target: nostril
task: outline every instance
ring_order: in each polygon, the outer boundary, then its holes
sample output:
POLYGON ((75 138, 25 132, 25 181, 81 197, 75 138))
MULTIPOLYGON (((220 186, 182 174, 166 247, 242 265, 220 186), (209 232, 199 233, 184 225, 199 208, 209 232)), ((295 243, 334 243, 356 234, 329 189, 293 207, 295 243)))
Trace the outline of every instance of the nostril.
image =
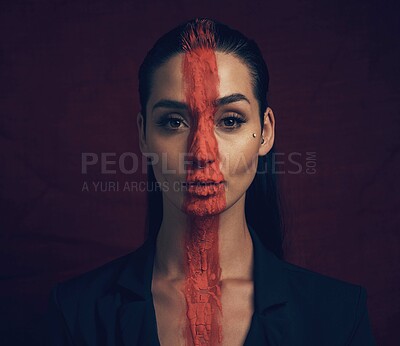
POLYGON ((205 163, 202 163, 200 162, 194 165, 198 168, 204 168, 206 166, 205 163))
POLYGON ((195 168, 200 168, 198 169, 204 168, 209 165, 213 163, 216 160, 209 158, 211 157, 200 157, 191 155, 189 160, 187 161, 188 165, 192 167, 192 169, 195 168))
POLYGON ((215 150, 211 146, 210 148, 210 143, 203 138, 205 136, 196 136, 193 141, 190 147, 189 154, 188 154, 190 162, 193 168, 204 168, 208 165, 212 163, 216 160, 215 150))
POLYGON ((194 161, 193 164, 195 167, 200 168, 205 168, 207 164, 211 162, 212 161, 194 161))
POLYGON ((213 153, 208 153, 201 151, 196 151, 198 152, 188 154, 188 161, 197 166, 198 167, 204 167, 208 164, 210 164, 215 161, 215 159, 212 154, 213 153))

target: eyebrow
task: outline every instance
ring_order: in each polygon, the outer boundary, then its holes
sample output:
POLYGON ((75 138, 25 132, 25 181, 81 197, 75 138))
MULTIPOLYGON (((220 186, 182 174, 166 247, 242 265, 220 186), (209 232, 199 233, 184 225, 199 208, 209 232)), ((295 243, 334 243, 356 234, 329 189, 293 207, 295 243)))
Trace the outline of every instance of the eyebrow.
MULTIPOLYGON (((242 94, 238 93, 234 93, 234 94, 229 95, 219 98, 218 99, 214 101, 214 105, 218 107, 219 106, 226 105, 232 103, 241 101, 245 101, 250 104, 250 102, 247 97, 242 94)), ((157 108, 169 108, 183 110, 187 110, 188 108, 187 104, 179 101, 170 100, 166 99, 163 99, 159 101, 153 106, 152 111, 153 111, 157 108)))

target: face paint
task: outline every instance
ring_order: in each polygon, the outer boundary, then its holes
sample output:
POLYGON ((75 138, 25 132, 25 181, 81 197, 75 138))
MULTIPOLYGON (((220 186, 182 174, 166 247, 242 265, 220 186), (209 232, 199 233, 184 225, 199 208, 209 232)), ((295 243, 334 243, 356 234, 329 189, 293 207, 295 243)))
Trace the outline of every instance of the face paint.
POLYGON ((186 51, 183 61, 183 73, 186 101, 192 115, 193 123, 189 137, 187 150, 190 158, 186 180, 187 190, 182 208, 190 216, 184 245, 185 261, 185 282, 183 290, 187 304, 186 341, 188 345, 219 345, 222 341, 222 327, 220 321, 220 317, 222 313, 221 298, 221 269, 219 263, 218 232, 219 224, 219 213, 224 210, 226 204, 224 178, 219 168, 218 144, 214 132, 215 101, 218 97, 219 81, 216 59, 214 38, 211 28, 199 23, 199 27, 190 29, 183 41, 183 47, 186 51))

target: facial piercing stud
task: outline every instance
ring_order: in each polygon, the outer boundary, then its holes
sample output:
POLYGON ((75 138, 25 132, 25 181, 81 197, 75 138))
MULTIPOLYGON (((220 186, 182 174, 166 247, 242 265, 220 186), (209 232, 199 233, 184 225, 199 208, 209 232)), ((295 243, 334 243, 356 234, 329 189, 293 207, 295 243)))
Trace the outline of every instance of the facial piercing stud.
POLYGON ((252 134, 253 138, 256 138, 256 133, 254 133, 252 134))

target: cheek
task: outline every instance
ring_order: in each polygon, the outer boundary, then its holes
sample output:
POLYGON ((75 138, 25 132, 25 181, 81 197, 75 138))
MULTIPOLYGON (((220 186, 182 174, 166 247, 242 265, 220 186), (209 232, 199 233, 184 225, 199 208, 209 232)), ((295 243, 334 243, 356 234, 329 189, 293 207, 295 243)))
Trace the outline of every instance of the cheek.
POLYGON ((258 143, 251 139, 246 138, 240 139, 236 138, 235 142, 225 142, 220 144, 220 149, 222 161, 221 164, 221 169, 225 177, 236 177, 234 176, 242 177, 245 175, 249 175, 253 176, 255 173, 257 168, 258 150, 258 143))
POLYGON ((160 177, 165 177, 161 180, 175 180, 179 176, 185 176, 184 168, 184 164, 186 149, 186 136, 180 136, 173 137, 155 136, 149 138, 149 151, 153 159, 153 169, 158 181, 160 177))

